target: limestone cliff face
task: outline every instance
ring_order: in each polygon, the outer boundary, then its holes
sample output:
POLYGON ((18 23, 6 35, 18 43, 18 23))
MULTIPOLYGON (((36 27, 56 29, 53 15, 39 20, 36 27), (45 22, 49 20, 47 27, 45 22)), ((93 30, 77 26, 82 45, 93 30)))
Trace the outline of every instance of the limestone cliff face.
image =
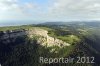
POLYGON ((28 34, 26 30, 20 29, 22 30, 18 29, 20 30, 16 30, 7 32, 3 32, 3 34, 4 35, 0 36, 0 39, 5 40, 3 39, 15 38, 21 36, 27 35, 28 34))
POLYGON ((31 37, 35 35, 37 36, 41 36, 37 39, 38 43, 39 43, 44 46, 50 47, 53 46, 59 46, 60 47, 69 46, 71 45, 59 39, 52 37, 51 38, 48 34, 48 31, 43 29, 37 28, 32 28, 34 29, 30 29, 29 32, 29 36, 31 37))
POLYGON ((6 40, 10 38, 16 38, 16 37, 28 35, 30 38, 34 37, 38 37, 37 42, 42 45, 45 46, 49 47, 54 46, 64 47, 65 46, 69 46, 71 45, 59 39, 52 37, 51 38, 48 34, 48 31, 43 29, 37 28, 32 28, 28 30, 16 30, 18 31, 14 30, 16 31, 11 31, 8 33, 3 33, 5 34, 1 37, 0 38, 0 39, 5 40, 6 38, 6 40))

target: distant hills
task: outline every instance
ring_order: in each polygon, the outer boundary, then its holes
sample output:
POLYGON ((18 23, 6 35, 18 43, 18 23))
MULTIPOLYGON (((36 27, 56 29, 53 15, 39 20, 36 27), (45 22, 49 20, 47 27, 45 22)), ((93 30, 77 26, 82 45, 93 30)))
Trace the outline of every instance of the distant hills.
POLYGON ((72 25, 85 26, 91 26, 96 27, 100 26, 100 21, 74 21, 70 22, 47 22, 39 24, 40 25, 72 25))
POLYGON ((45 22, 41 21, 43 22, 37 21, 39 22, 35 21, 29 21, 31 20, 27 21, 6 21, 8 22, 4 21, 0 21, 0 27, 5 26, 12 26, 25 25, 35 24, 40 25, 64 25, 73 24, 77 24, 82 23, 90 25, 96 25, 100 24, 100 21, 65 21, 67 22, 60 21, 56 21, 52 22, 54 21, 50 22, 45 22))

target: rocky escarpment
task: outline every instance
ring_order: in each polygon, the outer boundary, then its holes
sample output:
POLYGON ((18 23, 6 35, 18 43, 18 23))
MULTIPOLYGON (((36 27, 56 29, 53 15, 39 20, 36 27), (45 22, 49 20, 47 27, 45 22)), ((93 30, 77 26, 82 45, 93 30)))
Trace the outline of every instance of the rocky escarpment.
MULTIPOLYGON (((0 31, 0 42, 1 42, 5 44, 12 43, 10 42, 15 42, 16 39, 20 37, 20 38, 23 37, 27 36, 28 35, 28 31, 24 29, 18 29, 14 30, 10 30, 4 31, 0 31)), ((21 40, 20 39, 20 41, 21 41, 21 40)), ((17 42, 18 42, 18 41, 17 40, 17 42)))
POLYGON ((52 37, 48 35, 48 31, 40 28, 34 28, 36 27, 26 30, 22 29, 9 31, 3 32, 1 32, 2 36, 0 36, 0 40, 5 40, 3 41, 8 43, 9 38, 14 39, 18 37, 27 35, 31 38, 36 38, 38 43, 44 46, 50 47, 53 46, 60 46, 58 47, 70 46, 70 44, 63 41, 59 39, 52 37))
POLYGON ((0 39, 2 40, 11 38, 15 38, 21 36, 27 35, 29 33, 25 30, 23 29, 19 29, 17 30, 10 30, 4 31, 0 31, 0 39))
POLYGON ((63 41, 59 39, 52 37, 51 38, 48 34, 48 31, 43 29, 37 28, 32 28, 34 29, 29 29, 29 37, 34 38, 34 37, 38 37, 37 40, 37 42, 44 46, 50 47, 53 46, 60 46, 58 47, 70 46, 70 44, 63 41))

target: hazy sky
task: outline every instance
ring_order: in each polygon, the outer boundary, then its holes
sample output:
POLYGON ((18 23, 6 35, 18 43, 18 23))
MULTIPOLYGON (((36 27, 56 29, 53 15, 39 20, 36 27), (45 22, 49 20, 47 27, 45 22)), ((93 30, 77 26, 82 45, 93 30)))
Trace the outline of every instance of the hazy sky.
POLYGON ((100 0, 0 0, 0 22, 2 22, 2 20, 6 20, 4 21, 11 20, 26 20, 41 21, 61 21, 76 20, 100 20, 100 0))

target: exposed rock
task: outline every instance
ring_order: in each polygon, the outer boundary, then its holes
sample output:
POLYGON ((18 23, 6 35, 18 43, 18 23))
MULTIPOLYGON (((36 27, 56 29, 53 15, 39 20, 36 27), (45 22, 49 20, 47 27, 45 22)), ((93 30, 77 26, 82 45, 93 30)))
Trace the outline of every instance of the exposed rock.
POLYGON ((22 29, 18 30, 15 30, 11 31, 13 30, 6 32, 8 31, 5 32, 4 30, 3 35, 0 36, 0 39, 5 40, 3 39, 15 38, 19 36, 23 36, 28 34, 26 30, 22 29))
POLYGON ((34 28, 29 30, 29 34, 32 39, 33 35, 40 36, 37 41, 39 41, 37 42, 41 44, 41 45, 49 47, 54 46, 64 47, 65 46, 70 46, 70 44, 63 41, 59 39, 52 37, 51 38, 48 34, 48 31, 47 31, 43 29, 38 28, 34 28), (42 37, 41 38, 41 36, 42 36, 42 37))
POLYGON ((4 40, 7 39, 11 38, 15 38, 19 36, 22 36, 27 35, 31 38, 38 36, 36 37, 38 37, 37 40, 38 43, 44 46, 50 47, 53 46, 59 46, 60 47, 69 46, 71 45, 59 39, 52 37, 51 38, 48 34, 48 31, 43 29, 37 28, 32 28, 28 30, 22 30, 24 29, 20 30, 17 30, 5 32, 4 33, 1 37, 0 35, 1 38, 0 39, 4 40))

